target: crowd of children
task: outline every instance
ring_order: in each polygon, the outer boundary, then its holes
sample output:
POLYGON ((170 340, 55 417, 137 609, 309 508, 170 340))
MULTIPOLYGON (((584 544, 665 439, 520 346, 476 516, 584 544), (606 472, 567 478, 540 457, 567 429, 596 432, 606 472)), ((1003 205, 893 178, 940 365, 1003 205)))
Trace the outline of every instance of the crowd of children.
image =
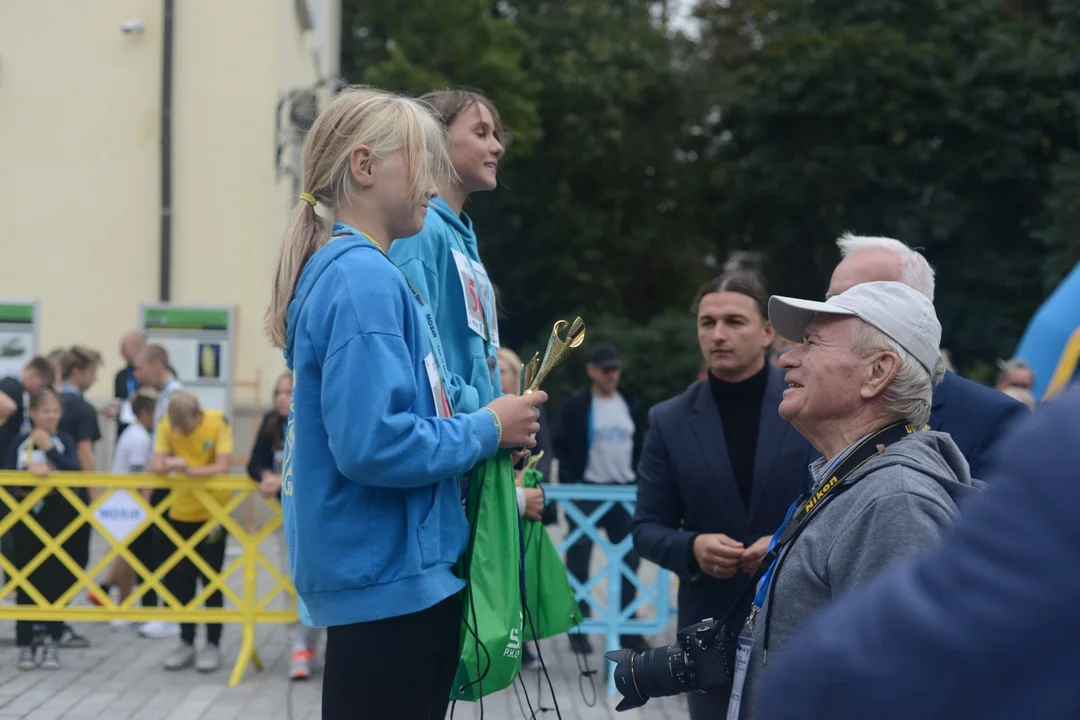
MULTIPOLYGON (((0 461, 4 470, 23 471, 40 478, 54 472, 95 471, 95 444, 101 437, 99 414, 117 422, 118 433, 110 467, 114 474, 154 473, 174 478, 207 478, 228 473, 233 457, 233 430, 223 412, 202 407, 194 393, 184 390, 171 367, 164 347, 145 344, 138 333, 129 333, 120 346, 127 365, 116 375, 115 401, 99 411, 82 396, 95 381, 102 355, 81 345, 31 359, 20 371, 0 379, 0 461)), ((77 508, 55 489, 45 492, 32 508, 26 521, 16 523, 3 539, 3 553, 20 571, 31 566, 27 582, 46 602, 55 602, 71 589, 76 577, 61 560, 51 554, 42 562, 32 564, 45 545, 33 525, 54 538, 79 517, 77 508)), ((194 551, 215 574, 223 569, 227 535, 187 482, 173 489, 144 489, 140 494, 155 508, 170 497, 165 519, 184 541, 199 535, 194 551)), ((284 429, 292 391, 291 375, 283 375, 276 384, 274 408, 263 418, 248 469, 265 498, 280 498, 284 429)), ((165 656, 166 670, 216 671, 221 665, 221 623, 207 623, 204 644, 196 651, 196 625, 150 621, 137 626, 138 635, 148 638, 179 638, 178 645, 165 656)), ((39 623, 19 620, 16 625, 19 670, 60 669, 60 647, 85 647, 90 643, 62 621, 39 623)), ((132 552, 143 566, 154 573, 177 548, 161 530, 152 524, 129 542, 132 552)), ((164 585, 180 603, 189 603, 210 580, 193 560, 184 557, 167 572, 164 585)), ((138 573, 119 556, 101 579, 100 586, 118 602, 128 598, 139 583, 138 573)), ((302 679, 310 676, 314 639, 311 631, 299 625, 293 632, 292 678, 302 679)), ((84 523, 62 543, 63 550, 82 568, 89 566, 90 525, 84 523)), ((15 597, 19 605, 35 605, 35 593, 19 584, 15 597)), ((11 483, 6 489, 20 502, 35 488, 11 483)), ((216 589, 202 603, 206 608, 222 608, 223 593, 216 589)), ((161 600, 153 589, 143 592, 142 607, 157 606, 161 600)), ((100 492, 95 488, 75 491, 83 503, 91 501, 100 492)), ((230 490, 208 491, 219 505, 228 501, 230 490)), ((117 631, 131 629, 131 622, 116 620, 112 624, 117 631)), ((89 601, 101 605, 104 599, 90 592, 89 601)), ((4 504, 0 517, 12 511, 4 504)))

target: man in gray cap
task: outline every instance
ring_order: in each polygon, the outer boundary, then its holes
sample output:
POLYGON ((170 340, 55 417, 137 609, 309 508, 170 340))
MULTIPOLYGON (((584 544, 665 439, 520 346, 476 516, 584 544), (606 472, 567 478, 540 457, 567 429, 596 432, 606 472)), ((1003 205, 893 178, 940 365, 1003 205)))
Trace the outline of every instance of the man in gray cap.
POLYGON ((757 588, 753 609, 740 635, 728 720, 752 720, 758 716, 760 687, 770 652, 779 652, 815 611, 896 561, 932 546, 956 514, 958 498, 976 488, 961 452, 947 434, 925 430, 930 413, 933 384, 944 372, 939 353, 941 329, 931 300, 900 282, 867 282, 820 302, 773 296, 769 303, 769 319, 778 334, 798 344, 780 358, 787 385, 778 411, 823 455, 811 468, 815 487, 792 507, 782 528, 776 533, 762 567, 768 567, 757 588))

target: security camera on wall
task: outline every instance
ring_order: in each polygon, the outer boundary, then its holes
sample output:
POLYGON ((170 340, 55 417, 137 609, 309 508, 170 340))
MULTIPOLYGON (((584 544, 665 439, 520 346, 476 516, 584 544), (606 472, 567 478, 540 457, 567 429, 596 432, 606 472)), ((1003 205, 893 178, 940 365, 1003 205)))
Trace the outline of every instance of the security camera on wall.
POLYGON ((146 28, 145 20, 137 19, 138 18, 129 20, 121 25, 122 32, 126 34, 134 34, 143 32, 146 28))

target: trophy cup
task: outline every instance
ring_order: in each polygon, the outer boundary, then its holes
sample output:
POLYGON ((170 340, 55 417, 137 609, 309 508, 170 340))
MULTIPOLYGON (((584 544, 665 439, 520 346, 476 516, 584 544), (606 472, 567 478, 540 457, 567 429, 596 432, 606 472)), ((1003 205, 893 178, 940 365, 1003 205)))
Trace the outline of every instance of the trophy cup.
MULTIPOLYGON (((553 369, 563 362, 572 350, 581 346, 585 338, 586 327, 580 316, 571 323, 559 319, 555 324, 542 360, 538 352, 523 368, 523 395, 528 395, 539 389, 542 382, 553 369)), ((522 458, 530 458, 531 450, 521 448, 522 458)))
POLYGON ((530 394, 539 389, 542 382, 552 370, 563 362, 572 350, 580 347, 584 340, 586 330, 585 325, 580 316, 571 323, 561 319, 555 324, 542 360, 536 354, 524 367, 524 381, 525 389, 523 394, 530 394))
POLYGON ((526 389, 531 387, 532 382, 540 365, 541 360, 540 353, 535 353, 528 363, 522 365, 522 378, 520 382, 519 392, 523 394, 526 389))

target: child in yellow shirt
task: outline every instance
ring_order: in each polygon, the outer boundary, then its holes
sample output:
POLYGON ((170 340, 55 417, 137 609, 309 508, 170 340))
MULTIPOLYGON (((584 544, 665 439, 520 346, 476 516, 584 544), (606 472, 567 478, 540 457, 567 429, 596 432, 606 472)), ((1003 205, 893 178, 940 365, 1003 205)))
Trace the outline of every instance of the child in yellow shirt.
MULTIPOLYGON (((169 400, 168 408, 155 433, 153 471, 196 478, 206 478, 228 473, 233 449, 232 430, 220 410, 202 409, 194 393, 176 389, 169 400)), ((213 672, 221 666, 220 652, 221 624, 207 623, 207 643, 197 654, 194 647, 195 624, 184 622, 181 626, 181 643, 165 659, 165 670, 178 670, 192 666, 199 672, 213 672)), ((168 509, 169 522, 180 536, 186 539, 194 535, 213 516, 192 491, 176 490, 176 501, 168 509)), ((207 584, 207 579, 190 560, 184 558, 168 574, 167 585, 179 602, 187 604, 195 597, 197 581, 207 584)), ((225 552, 225 534, 218 528, 206 536, 195 548, 199 556, 218 574, 223 568, 225 552)), ((223 596, 221 590, 216 590, 206 599, 205 606, 209 608, 223 608, 223 596)), ((227 490, 208 491, 219 504, 227 503, 231 493, 227 490)))

